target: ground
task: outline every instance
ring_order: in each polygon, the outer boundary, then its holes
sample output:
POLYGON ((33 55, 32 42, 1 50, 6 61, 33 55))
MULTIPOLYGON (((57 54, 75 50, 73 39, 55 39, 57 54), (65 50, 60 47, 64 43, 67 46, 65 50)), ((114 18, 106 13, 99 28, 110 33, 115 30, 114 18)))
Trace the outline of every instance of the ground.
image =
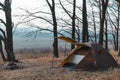
POLYGON ((3 64, 1 61, 0 68, 0 80, 120 80, 120 68, 111 69, 105 70, 89 71, 79 70, 76 71, 64 69, 63 67, 59 67, 58 64, 62 61, 64 57, 63 56, 59 56, 61 57, 57 59, 55 58, 53 58, 51 53, 47 54, 49 53, 43 53, 45 54, 41 53, 28 53, 30 54, 26 53, 25 54, 23 53, 20 53, 16 54, 17 59, 21 62, 17 63, 20 65, 20 68, 15 70, 5 70, 3 66, 3 64), (53 61, 54 59, 54 63, 53 61))

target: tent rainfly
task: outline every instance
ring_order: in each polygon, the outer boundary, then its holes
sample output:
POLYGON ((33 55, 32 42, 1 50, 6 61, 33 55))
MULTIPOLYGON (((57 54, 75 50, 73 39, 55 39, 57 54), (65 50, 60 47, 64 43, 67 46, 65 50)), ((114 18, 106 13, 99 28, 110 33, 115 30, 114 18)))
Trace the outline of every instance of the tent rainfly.
POLYGON ((76 46, 71 52, 60 64, 60 66, 71 69, 81 69, 90 70, 108 68, 113 67, 111 68, 115 67, 118 67, 118 65, 116 61, 116 59, 114 59, 114 57, 110 54, 112 53, 110 53, 99 44, 97 43, 82 43, 82 44, 75 41, 67 37, 61 36, 57 38, 60 39, 61 39, 68 42, 76 45, 76 46))

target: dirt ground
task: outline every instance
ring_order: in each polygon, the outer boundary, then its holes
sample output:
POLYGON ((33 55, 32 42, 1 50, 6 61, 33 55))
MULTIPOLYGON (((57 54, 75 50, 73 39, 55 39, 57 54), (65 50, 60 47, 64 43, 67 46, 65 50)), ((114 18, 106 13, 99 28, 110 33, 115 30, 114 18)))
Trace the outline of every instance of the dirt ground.
POLYGON ((61 67, 58 67, 58 64, 62 61, 64 57, 63 56, 59 56, 61 57, 57 59, 54 58, 54 62, 52 62, 53 59, 52 54, 46 54, 48 53, 40 54, 40 53, 38 54, 34 53, 36 54, 31 53, 27 54, 22 53, 20 54, 16 54, 17 59, 21 62, 17 63, 19 64, 20 68, 15 70, 5 70, 3 66, 3 64, 4 63, 0 62, 0 80, 120 80, 120 68, 111 69, 100 71, 102 70, 92 71, 85 71, 81 70, 73 71, 65 69, 61 67))

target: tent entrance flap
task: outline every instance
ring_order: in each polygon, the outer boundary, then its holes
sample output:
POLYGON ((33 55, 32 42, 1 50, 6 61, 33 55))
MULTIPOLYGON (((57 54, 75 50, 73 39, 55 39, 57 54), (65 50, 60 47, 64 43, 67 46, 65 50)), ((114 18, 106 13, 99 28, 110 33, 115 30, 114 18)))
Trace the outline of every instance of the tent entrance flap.
POLYGON ((73 55, 64 66, 65 68, 69 68, 69 69, 73 68, 81 62, 85 56, 83 55, 73 55))
POLYGON ((72 61, 72 63, 77 64, 79 64, 81 60, 86 56, 82 55, 74 55, 72 61))

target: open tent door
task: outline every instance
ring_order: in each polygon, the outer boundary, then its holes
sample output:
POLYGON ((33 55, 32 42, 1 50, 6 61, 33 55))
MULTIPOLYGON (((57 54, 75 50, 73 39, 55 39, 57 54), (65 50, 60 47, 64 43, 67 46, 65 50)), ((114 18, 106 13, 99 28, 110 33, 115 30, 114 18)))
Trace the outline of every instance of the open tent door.
POLYGON ((81 60, 86 56, 82 55, 74 55, 72 59, 72 63, 77 64, 79 64, 81 60))
POLYGON ((73 55, 70 57, 69 58, 67 62, 63 67, 70 69, 72 69, 82 61, 85 56, 84 55, 80 55, 76 54, 77 55, 73 55))

